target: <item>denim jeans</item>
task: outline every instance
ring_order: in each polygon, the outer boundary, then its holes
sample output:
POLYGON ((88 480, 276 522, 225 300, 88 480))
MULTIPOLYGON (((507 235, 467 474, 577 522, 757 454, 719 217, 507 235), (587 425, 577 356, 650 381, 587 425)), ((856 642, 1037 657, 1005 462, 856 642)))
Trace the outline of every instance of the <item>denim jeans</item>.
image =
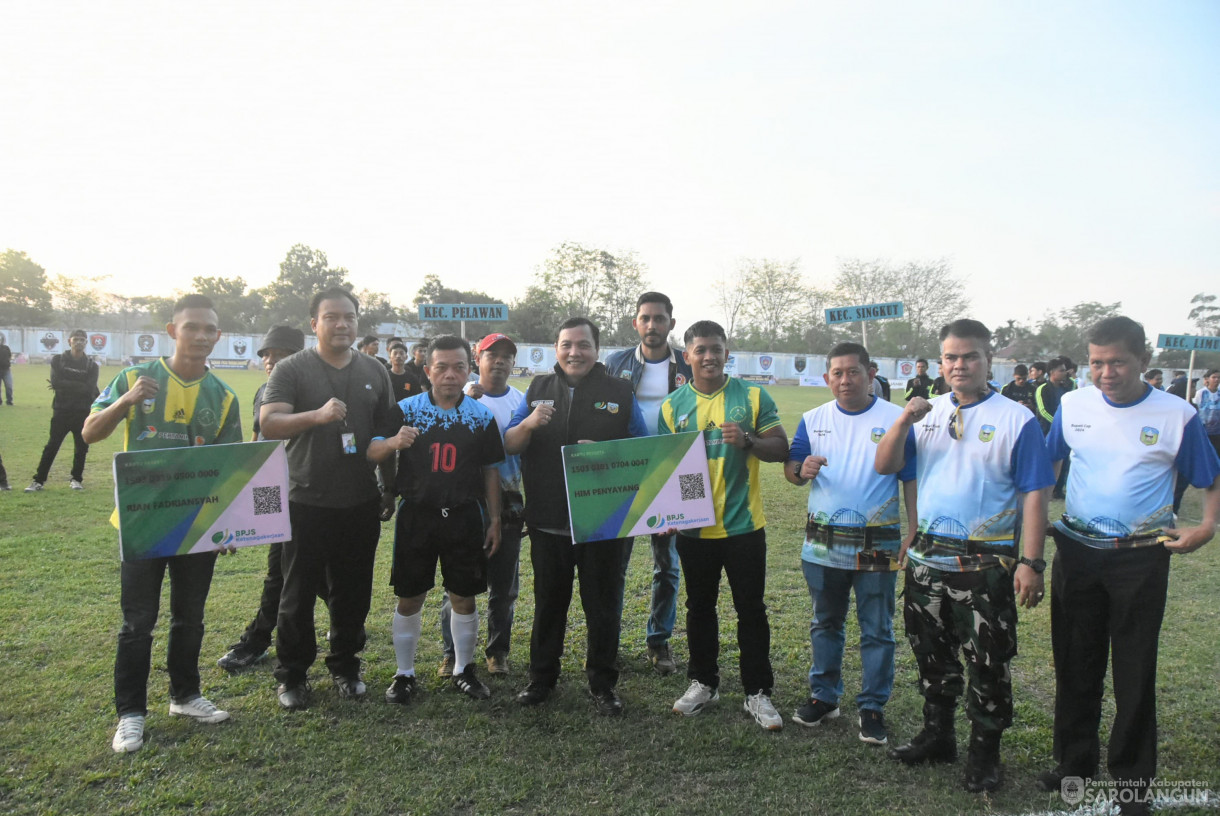
MULTIPOLYGON (((515 614, 515 605, 519 592, 519 559, 522 536, 522 521, 501 523, 501 543, 495 554, 487 560, 488 595, 486 603, 486 614, 488 631, 485 653, 488 657, 495 655, 506 656, 510 650, 511 632, 515 614)), ((440 624, 444 654, 451 656, 455 653, 450 627, 451 606, 448 592, 442 592, 442 604, 440 624)))
POLYGON ((152 634, 158 616, 163 578, 167 568, 170 575, 170 623, 167 651, 170 699, 176 702, 185 702, 200 696, 200 679, 198 661, 204 630, 204 609, 210 586, 217 554, 213 552, 121 562, 121 601, 123 624, 119 632, 114 671, 115 704, 118 715, 147 713, 147 686, 151 666, 152 634))
POLYGON ((722 539, 700 539, 678 536, 677 548, 686 578, 687 627, 689 651, 688 678, 718 689, 720 680, 718 660, 720 650, 717 605, 722 572, 728 581, 737 618, 737 635, 741 681, 747 696, 762 691, 770 695, 775 682, 769 657, 770 629, 764 597, 766 570, 766 531, 761 530, 722 539))
POLYGON ((895 643, 893 623, 897 572, 869 572, 835 568, 804 561, 801 564, 813 605, 813 616, 810 626, 812 661, 809 677, 811 697, 836 705, 844 694, 841 671, 845 640, 845 622, 853 587, 856 595, 856 616, 860 631, 861 690, 856 699, 858 709, 881 711, 889 699, 893 688, 895 643))
MULTIPOLYGON (((646 627, 646 641, 649 646, 663 646, 670 640, 676 622, 677 602, 680 574, 680 564, 676 547, 676 535, 652 535, 650 541, 653 563, 650 612, 646 627)), ((632 553, 634 539, 627 539, 623 548, 622 573, 625 581, 632 553)))

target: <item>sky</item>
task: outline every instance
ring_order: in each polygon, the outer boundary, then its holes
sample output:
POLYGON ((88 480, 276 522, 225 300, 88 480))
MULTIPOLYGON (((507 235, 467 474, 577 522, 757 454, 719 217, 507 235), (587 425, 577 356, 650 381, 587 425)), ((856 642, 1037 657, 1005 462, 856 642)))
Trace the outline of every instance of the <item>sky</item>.
POLYGON ((679 327, 699 318, 720 319, 710 285, 746 258, 798 259, 809 284, 829 287, 840 259, 950 260, 972 303, 970 315, 994 326, 1010 319, 1028 322, 1083 301, 1116 302, 1153 333, 1187 333, 1190 296, 1220 287, 1220 3, 1190 2, 715 2, 320 3, 0 2, 0 247, 24 251, 48 271, 128 296, 186 291, 195 276, 241 277, 252 287, 269 284, 294 243, 321 249, 354 283, 408 307, 427 274, 510 301, 522 295, 549 251, 566 240, 639 256, 652 285, 673 297, 679 327))

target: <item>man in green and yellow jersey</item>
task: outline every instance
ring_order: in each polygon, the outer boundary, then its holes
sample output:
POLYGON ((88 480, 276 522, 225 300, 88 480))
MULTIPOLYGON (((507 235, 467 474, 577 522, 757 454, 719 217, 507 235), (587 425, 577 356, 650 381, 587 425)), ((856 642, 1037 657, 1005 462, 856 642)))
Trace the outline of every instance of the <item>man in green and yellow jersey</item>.
MULTIPOLYGON (((176 303, 167 332, 176 345, 173 355, 122 370, 93 404, 81 433, 90 445, 108 437, 125 421, 124 451, 242 442, 240 415, 234 391, 209 371, 206 362, 220 336, 217 316, 210 298, 196 294, 184 296, 176 303)), ((171 714, 207 723, 221 722, 230 716, 201 695, 198 661, 204 631, 203 618, 217 552, 122 561, 121 566, 121 604, 124 622, 119 632, 114 675, 115 703, 119 721, 111 748, 123 754, 143 747, 153 629, 157 621, 163 577, 169 571, 171 619, 167 651, 171 714)))
POLYGON ((689 689, 674 705, 674 712, 689 716, 698 713, 719 700, 719 630, 716 607, 722 571, 728 579, 737 613, 741 679, 746 694, 745 709, 767 730, 781 730, 782 720, 770 700, 774 678, 769 658, 770 626, 763 597, 766 571, 766 541, 758 471, 759 461, 783 462, 788 454, 788 440, 771 397, 762 388, 726 376, 727 340, 723 328, 713 321, 698 321, 686 331, 684 357, 692 370, 692 380, 669 395, 661 405, 659 433, 704 431, 716 525, 679 533, 677 547, 683 572, 687 577, 687 625, 690 655, 688 667, 689 689))

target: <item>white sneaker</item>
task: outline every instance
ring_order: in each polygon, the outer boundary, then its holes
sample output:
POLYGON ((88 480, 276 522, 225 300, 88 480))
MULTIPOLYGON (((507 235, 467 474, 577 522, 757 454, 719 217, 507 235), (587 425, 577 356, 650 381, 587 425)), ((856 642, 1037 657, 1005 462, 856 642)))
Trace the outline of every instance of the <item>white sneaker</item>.
POLYGON ((696 680, 691 682, 688 690, 674 703, 673 712, 687 716, 693 716, 698 714, 706 708, 711 706, 719 701, 718 690, 696 680))
POLYGON ((141 715, 125 715, 119 719, 118 725, 112 741, 112 748, 114 752, 121 753, 135 752, 141 749, 144 743, 145 716, 141 715))
POLYGON ((30 493, 39 492, 43 490, 44 486, 41 482, 34 481, 23 491, 26 493, 30 493))
POLYGON ((171 715, 189 717, 203 723, 217 723, 230 719, 230 714, 226 711, 220 709, 207 699, 201 696, 183 703, 171 702, 169 711, 171 715))
POLYGON ((82 483, 78 480, 72 479, 70 483, 71 489, 76 490, 83 490, 84 488, 82 483))
POLYGON ((783 720, 773 705, 769 697, 763 691, 756 694, 747 696, 744 706, 745 710, 752 715, 759 725, 768 730, 775 731, 781 730, 783 726, 783 720))

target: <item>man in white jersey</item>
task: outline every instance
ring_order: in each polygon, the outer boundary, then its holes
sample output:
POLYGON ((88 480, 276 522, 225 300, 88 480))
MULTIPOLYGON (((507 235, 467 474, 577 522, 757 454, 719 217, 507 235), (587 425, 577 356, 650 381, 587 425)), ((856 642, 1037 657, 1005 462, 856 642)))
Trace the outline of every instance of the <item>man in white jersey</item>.
MULTIPOLYGON (((691 379, 691 370, 680 350, 669 346, 668 337, 675 325, 672 303, 666 295, 658 292, 645 292, 637 300, 637 312, 632 324, 641 338, 640 345, 611 354, 606 361, 607 374, 630 381, 650 435, 657 434, 660 405, 667 396, 691 379)), ((651 535, 651 548, 653 556, 653 574, 649 617, 645 628, 649 660, 660 675, 669 675, 677 669, 669 643, 676 620, 680 569, 674 534, 651 535)), ((625 579, 632 551, 633 539, 628 539, 623 551, 623 574, 625 579)))
MULTIPOLYGON (((521 480, 520 457, 508 455, 499 466, 501 481, 501 543, 497 551, 487 559, 488 594, 487 601, 488 630, 485 651, 487 670, 492 675, 505 675, 509 673, 508 656, 516 602, 519 592, 519 559, 524 519, 524 507, 521 480)), ((518 354, 515 344, 506 334, 492 333, 483 338, 475 348, 479 379, 465 386, 465 393, 490 410, 503 437, 513 415, 524 398, 523 392, 507 384, 518 354)), ((455 653, 449 623, 451 608, 446 593, 442 604, 441 626, 444 649, 441 676, 453 674, 455 653)))
POLYGON ((873 467, 878 443, 903 410, 869 391, 875 369, 863 345, 842 342, 830 350, 825 378, 835 399, 804 414, 796 432, 785 468, 785 478, 799 486, 811 483, 801 565, 815 610, 810 629, 813 660, 809 675, 810 698, 793 714, 793 722, 811 728, 838 717, 843 687, 841 671, 845 639, 845 621, 853 588, 859 625, 862 682, 856 701, 859 712, 859 738, 868 744, 883 745, 889 740, 882 712, 893 688, 895 644, 893 626, 897 569, 916 528, 915 452, 912 444, 899 475, 880 476, 873 467), (902 481, 909 533, 904 542, 899 522, 898 482, 902 481))
POLYGON ((1041 788, 1058 792, 1065 777, 1094 777, 1100 758, 1098 733, 1107 660, 1112 660, 1115 715, 1108 743, 1107 765, 1111 778, 1122 784, 1119 806, 1124 814, 1150 811, 1150 783, 1157 771, 1156 672, 1159 633, 1165 607, 1171 554, 1191 553, 1211 540, 1220 511, 1220 462, 1196 413, 1183 401, 1152 387, 1140 378, 1149 361, 1143 326, 1122 316, 1104 319, 1090 330, 1088 352, 1094 387, 1065 394, 1045 442, 1057 468, 1070 457, 1065 513, 1050 531, 1056 542, 1051 599, 1052 644, 1057 677, 1053 751, 1057 766, 1037 777, 1041 788), (1172 507, 1175 476, 1205 490, 1202 524, 1176 529, 1172 507))
POLYGON ((991 363, 990 331, 979 321, 960 318, 941 329, 942 373, 952 391, 931 402, 913 397, 878 446, 875 467, 882 475, 900 472, 912 441, 916 449, 919 531, 909 550, 904 593, 904 623, 918 665, 924 702, 924 728, 910 743, 890 750, 890 756, 908 764, 955 761, 957 754, 953 712, 965 685, 967 716, 973 725, 963 786, 971 792, 993 791, 1002 784, 999 753, 1002 731, 1012 723, 1012 692, 1009 662, 1016 653, 1017 604, 1033 607, 1043 598, 1042 556, 1047 514, 1042 490, 1055 482, 1039 427, 1031 411, 989 389, 986 377, 991 363), (967 663, 969 684, 964 684, 959 650, 967 663))

